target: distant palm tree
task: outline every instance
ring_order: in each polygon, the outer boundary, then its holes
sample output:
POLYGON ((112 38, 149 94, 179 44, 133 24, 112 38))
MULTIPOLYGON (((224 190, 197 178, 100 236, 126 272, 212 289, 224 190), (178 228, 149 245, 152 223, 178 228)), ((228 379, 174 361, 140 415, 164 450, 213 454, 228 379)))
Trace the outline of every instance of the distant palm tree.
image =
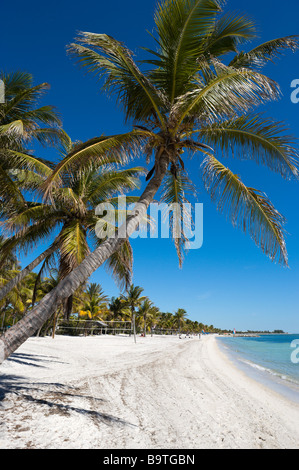
POLYGON ((109 307, 109 311, 112 317, 112 329, 114 326, 114 321, 117 320, 123 321, 123 318, 126 318, 129 314, 130 316, 130 311, 128 307, 126 306, 126 302, 123 298, 117 297, 112 297, 108 307, 109 307))
POLYGON ((108 297, 104 294, 103 290, 99 284, 95 283, 91 283, 87 288, 84 294, 83 302, 84 302, 83 308, 80 313, 80 316, 85 316, 91 319, 98 319, 100 315, 106 314, 107 308, 108 297))
POLYGON ((124 309, 124 303, 121 299, 120 297, 112 297, 110 302, 109 305, 109 309, 115 319, 120 319, 122 316, 124 309))
POLYGON ((143 319, 143 334, 145 338, 146 336, 146 322, 151 313, 151 309, 153 308, 153 304, 147 297, 140 305, 138 311, 138 315, 140 315, 143 319))
POLYGON ((152 201, 169 169, 175 177, 179 169, 186 171, 186 154, 194 153, 199 157, 205 187, 219 208, 234 224, 247 233, 269 258, 287 264, 287 254, 284 237, 284 219, 262 192, 247 185, 214 154, 217 149, 226 157, 232 149, 236 158, 254 160, 285 177, 298 176, 298 159, 292 138, 287 136, 282 125, 253 111, 255 107, 279 98, 279 85, 262 73, 262 67, 285 50, 298 48, 298 37, 290 36, 269 41, 246 52, 243 45, 256 37, 256 26, 246 16, 222 12, 222 0, 163 0, 157 6, 154 18, 155 24, 154 37, 158 50, 145 50, 150 54, 143 73, 133 59, 133 54, 119 41, 105 34, 82 32, 76 42, 70 45, 69 50, 86 70, 101 77, 105 90, 116 97, 117 102, 124 110, 126 120, 133 122, 133 129, 123 134, 92 139, 64 159, 63 165, 52 173, 47 182, 48 191, 59 180, 61 167, 70 169, 75 160, 83 167, 107 155, 117 157, 126 154, 146 154, 148 161, 153 160, 152 167, 147 176, 148 183, 139 199, 139 211, 127 218, 126 236, 110 237, 64 279, 50 295, 43 299, 20 328, 10 330, 4 338, 5 357, 29 337, 35 327, 47 319, 54 304, 72 292, 114 253, 136 229, 144 212, 152 201))
POLYGON ((170 312, 161 312, 160 317, 159 327, 163 330, 168 330, 173 328, 174 322, 174 317, 172 313, 170 312))
POLYGON ((95 283, 88 284, 88 286, 84 294, 83 299, 83 307, 79 314, 79 318, 83 318, 87 320, 87 325, 88 323, 91 329, 93 321, 103 321, 103 316, 107 315, 108 309, 108 297, 104 294, 103 290, 99 284, 95 283))
POLYGON ((187 316, 187 313, 185 309, 179 308, 179 310, 178 308, 174 314, 174 318, 176 322, 178 328, 179 334, 181 331, 181 327, 185 320, 187 316))
POLYGON ((157 307, 153 305, 150 309, 149 313, 147 316, 147 320, 150 328, 151 334, 152 337, 153 335, 153 331, 156 327, 159 322, 161 313, 158 307, 157 307))
POLYGON ((136 315, 136 310, 146 298, 146 297, 141 295, 144 289, 139 286, 135 286, 131 284, 128 290, 126 295, 123 294, 121 298, 125 301, 125 305, 130 309, 131 313, 131 317, 134 337, 134 341, 136 344, 136 321, 135 323, 136 315))

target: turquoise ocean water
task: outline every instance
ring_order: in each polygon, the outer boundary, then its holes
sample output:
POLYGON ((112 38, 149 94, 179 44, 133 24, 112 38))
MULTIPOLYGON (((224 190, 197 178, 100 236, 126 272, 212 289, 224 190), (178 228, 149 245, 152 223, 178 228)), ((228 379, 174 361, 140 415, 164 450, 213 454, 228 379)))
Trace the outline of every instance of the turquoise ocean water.
POLYGON ((299 333, 297 334, 273 335, 262 335, 258 337, 217 337, 218 344, 236 365, 253 378, 260 381, 278 392, 299 403, 299 333))

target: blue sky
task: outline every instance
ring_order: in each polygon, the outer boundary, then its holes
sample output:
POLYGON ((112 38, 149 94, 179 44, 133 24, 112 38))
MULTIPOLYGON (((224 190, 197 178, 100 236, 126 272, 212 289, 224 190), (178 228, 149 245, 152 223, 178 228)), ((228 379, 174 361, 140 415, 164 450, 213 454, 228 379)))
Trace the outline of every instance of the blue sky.
MULTIPOLYGON (((247 185, 264 191, 276 207, 287 219, 286 229, 288 233, 286 237, 290 268, 286 269, 272 262, 258 249, 250 238, 231 226, 210 201, 203 188, 199 171, 200 161, 195 159, 188 163, 188 168, 199 193, 198 201, 204 204, 204 242, 201 249, 190 251, 185 258, 183 269, 179 269, 174 247, 170 240, 137 239, 132 241, 134 252, 134 283, 144 287, 144 291, 162 311, 173 311, 180 307, 187 309, 189 318, 222 328, 251 329, 283 329, 290 332, 299 332, 298 299, 299 269, 299 223, 297 202, 299 194, 299 182, 286 181, 268 170, 250 163, 228 159, 224 161, 247 185)), ((65 129, 74 140, 85 140, 100 134, 121 133, 126 129, 121 111, 115 107, 114 101, 101 93, 97 82, 93 77, 85 75, 66 54, 66 45, 72 42, 78 30, 109 34, 122 41, 136 54, 136 59, 144 58, 140 47, 153 47, 152 39, 146 30, 152 31, 155 2, 151 0, 134 0, 106 2, 91 0, 80 2, 67 0, 47 2, 14 0, 1 6, 0 55, 0 68, 8 71, 25 70, 33 74, 36 83, 47 82, 52 86, 45 101, 58 107, 62 116, 65 129)), ((278 0, 228 0, 227 9, 246 13, 256 21, 259 32, 259 42, 283 36, 299 33, 298 19, 299 7, 297 0, 289 0, 287 7, 278 0)), ((299 104, 293 104, 290 99, 292 80, 299 79, 299 51, 295 55, 289 52, 278 61, 265 69, 265 73, 280 84, 283 96, 281 100, 262 109, 268 115, 287 123, 291 133, 298 137, 299 104)), ((110 297, 120 292, 113 281, 101 267, 93 276, 92 280, 100 283, 110 297)), ((41 157, 55 158, 54 153, 43 150, 41 157)), ((24 263, 34 257, 36 253, 31 253, 24 263)))

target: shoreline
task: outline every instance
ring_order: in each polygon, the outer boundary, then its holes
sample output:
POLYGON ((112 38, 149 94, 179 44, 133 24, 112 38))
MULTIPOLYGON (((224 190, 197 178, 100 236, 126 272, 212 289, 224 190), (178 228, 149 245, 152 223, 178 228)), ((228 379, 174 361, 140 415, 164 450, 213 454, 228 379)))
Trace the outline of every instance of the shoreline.
POLYGON ((2 387, 0 413, 0 448, 23 448, 140 449, 273 449, 299 448, 299 409, 295 404, 249 377, 235 366, 221 350, 215 337, 180 339, 176 337, 155 337, 137 338, 137 344, 130 338, 117 336, 77 338, 56 336, 54 340, 50 338, 31 338, 10 358, 0 366, 0 383, 2 387))
POLYGON ((240 355, 229 346, 225 344, 225 339, 223 342, 220 337, 217 337, 217 346, 238 370, 242 371, 249 377, 273 391, 278 393, 288 400, 290 400, 299 406, 299 384, 287 376, 283 377, 271 369, 268 369, 251 360, 240 355))

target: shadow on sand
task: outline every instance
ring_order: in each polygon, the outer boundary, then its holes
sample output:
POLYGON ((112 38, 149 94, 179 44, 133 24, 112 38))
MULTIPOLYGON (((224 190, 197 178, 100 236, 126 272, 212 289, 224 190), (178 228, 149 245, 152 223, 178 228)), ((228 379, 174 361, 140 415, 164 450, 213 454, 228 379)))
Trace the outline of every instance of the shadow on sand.
MULTIPOLYGON (((104 423, 108 425, 116 424, 123 426, 137 427, 137 426, 119 418, 99 411, 91 408, 96 408, 107 400, 84 394, 80 388, 72 387, 61 383, 29 381, 25 377, 14 375, 0 373, 0 412, 4 400, 11 394, 16 395, 19 399, 36 404, 36 406, 46 406, 50 413, 62 414, 67 416, 74 412, 90 418, 97 424, 104 423), (85 408, 72 405, 72 400, 81 399, 90 405, 85 408)), ((47 367, 47 362, 60 362, 49 356, 14 353, 7 361, 29 365, 35 367, 47 367)))

